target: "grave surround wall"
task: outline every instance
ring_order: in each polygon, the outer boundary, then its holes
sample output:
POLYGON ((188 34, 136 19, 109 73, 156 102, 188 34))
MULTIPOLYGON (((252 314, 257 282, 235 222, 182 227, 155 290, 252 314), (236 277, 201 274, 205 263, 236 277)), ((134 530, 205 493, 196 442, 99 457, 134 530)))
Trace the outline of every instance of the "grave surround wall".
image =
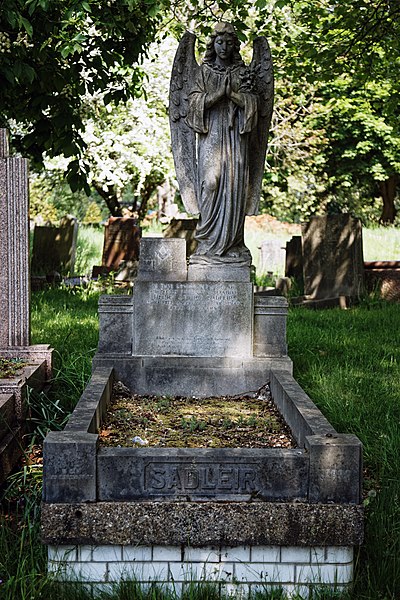
MULTIPOLYGON (((61 580, 81 577, 97 590, 132 575, 145 585, 155 580, 181 589, 189 580, 201 581, 215 577, 217 584, 232 592, 243 594, 268 586, 283 587, 289 595, 299 590, 307 595, 313 585, 349 586, 353 576, 353 547, 363 542, 363 512, 361 503, 362 446, 357 437, 336 432, 291 375, 291 362, 286 353, 286 300, 253 296, 251 283, 236 281, 206 284, 216 289, 244 291, 240 300, 246 320, 234 322, 246 341, 243 352, 230 351, 230 345, 202 345, 198 354, 197 329, 207 327, 198 314, 205 309, 196 288, 204 290, 205 283, 191 280, 165 283, 151 272, 148 280, 138 282, 132 298, 102 298, 99 309, 100 323, 99 347, 93 363, 92 378, 63 432, 51 432, 44 442, 44 490, 42 512, 42 540, 49 545, 49 566, 61 580), (234 394, 259 389, 269 380, 272 396, 297 442, 296 449, 223 449, 97 448, 99 427, 110 398, 114 377, 137 393, 201 396, 234 394), (146 339, 138 345, 138 313, 143 312, 139 325, 150 337, 158 334, 178 298, 186 305, 178 311, 193 310, 194 334, 182 350, 177 343, 171 351, 164 341, 156 351, 146 339), (162 302, 151 302, 158 293, 162 302), (168 285, 167 304, 163 300, 168 285), (174 474, 166 484, 170 470, 174 474)), ((214 314, 216 319, 229 319, 221 302, 214 314)), ((179 336, 179 318, 170 328, 172 336, 179 336)), ((161 251, 162 241, 151 242, 155 252, 161 251)), ((211 296, 206 309, 213 310, 211 296)))
MULTIPOLYGON (((122 574, 136 576, 145 584, 150 580, 181 587, 193 576, 195 580, 209 578, 214 564, 216 582, 232 591, 247 593, 266 586, 282 586, 288 594, 301 591, 307 595, 313 584, 322 583, 341 587, 350 585, 353 575, 353 547, 361 543, 363 535, 363 513, 360 505, 361 445, 355 437, 338 435, 287 371, 271 371, 271 386, 277 398, 277 404, 298 438, 306 443, 315 438, 318 444, 310 444, 305 456, 308 462, 307 497, 303 502, 293 502, 293 497, 280 502, 236 499, 230 502, 206 501, 180 501, 175 498, 118 501, 116 495, 110 502, 100 501, 102 477, 99 473, 102 467, 101 452, 97 452, 97 431, 111 393, 113 373, 111 369, 95 372, 64 431, 50 433, 45 442, 44 502, 42 508, 42 539, 50 545, 49 568, 57 573, 57 577, 69 580, 82 576, 85 582, 99 590, 120 580, 122 574), (341 494, 345 490, 347 495, 341 505, 324 474, 324 469, 329 469, 330 447, 341 448, 343 442, 346 449, 352 448, 342 475, 343 487, 337 464, 335 481, 341 494), (228 580, 221 579, 221 573, 228 563, 221 548, 227 548, 231 554, 228 580), (216 547, 218 560, 215 564, 204 558, 210 547, 216 547), (323 435, 327 441, 328 454, 324 456, 320 446, 323 435), (348 464, 353 470, 349 481, 348 464)), ((137 455, 141 449, 122 449, 137 455)), ((200 449, 194 449, 191 462, 200 449)), ((117 454, 121 449, 109 449, 117 454)), ((305 451, 294 448, 293 453, 305 451)), ((331 458, 337 461, 335 451, 331 458)), ((119 494, 120 484, 115 487, 119 494)))

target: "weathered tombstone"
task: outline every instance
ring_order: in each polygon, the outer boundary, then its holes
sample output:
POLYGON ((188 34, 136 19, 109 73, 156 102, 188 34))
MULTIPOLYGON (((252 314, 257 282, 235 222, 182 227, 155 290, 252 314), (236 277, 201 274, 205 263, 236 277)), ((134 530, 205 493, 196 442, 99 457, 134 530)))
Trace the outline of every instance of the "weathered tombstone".
POLYGON ((75 261, 78 230, 78 222, 76 218, 71 215, 66 215, 61 219, 59 227, 49 226, 36 226, 34 230, 33 240, 32 263, 32 271, 36 274, 49 274, 53 272, 66 273, 73 273, 75 265, 75 261))
POLYGON ((141 231, 137 224, 137 220, 130 217, 110 217, 105 225, 104 234, 104 242, 102 258, 102 265, 113 271, 117 271, 122 261, 137 261, 139 256, 139 248, 141 231))
POLYGON ((186 253, 188 257, 192 255, 196 250, 197 246, 197 242, 195 239, 195 232, 197 223, 197 219, 172 219, 168 226, 164 231, 163 234, 165 238, 180 238, 186 240, 186 253))
POLYGON ((362 227, 360 221, 347 214, 329 215, 312 217, 310 221, 302 225, 303 269, 304 281, 304 295, 311 300, 342 297, 359 298, 364 286, 364 275, 362 241, 362 227))
POLYGON ((260 270, 262 274, 270 271, 282 273, 285 261, 285 249, 281 241, 272 238, 262 241, 260 248, 260 270))

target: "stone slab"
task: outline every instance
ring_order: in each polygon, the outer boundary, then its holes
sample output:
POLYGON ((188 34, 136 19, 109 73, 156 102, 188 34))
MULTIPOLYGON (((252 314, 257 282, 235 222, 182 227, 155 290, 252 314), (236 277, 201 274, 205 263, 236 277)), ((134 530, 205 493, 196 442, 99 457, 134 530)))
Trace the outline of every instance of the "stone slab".
POLYGON ((7 477, 15 466, 20 458, 22 454, 24 446, 24 434, 26 431, 23 426, 18 426, 12 429, 0 440, 0 484, 4 482, 7 477))
POLYGON ((82 432, 54 431, 47 434, 43 446, 43 500, 49 502, 53 502, 62 498, 64 502, 94 502, 96 498, 96 460, 97 434, 82 432))
POLYGON ((99 334, 98 353, 116 353, 120 355, 132 355, 133 331, 133 297, 130 295, 124 295, 102 295, 99 300, 99 334))
POLYGON ((251 271, 250 267, 242 265, 238 266, 228 263, 225 264, 217 265, 189 264, 187 277, 188 281, 197 281, 202 282, 206 281, 215 282, 250 282, 251 278, 251 271))
POLYGON ((112 387, 114 380, 114 372, 112 368, 96 369, 92 375, 89 382, 79 400, 64 429, 65 432, 72 432, 97 433, 105 416, 112 394, 112 387))
POLYGON ((274 272, 272 273, 283 271, 285 260, 285 249, 284 242, 283 242, 272 237, 269 239, 263 240, 260 247, 260 273, 274 272))
POLYGON ((326 436, 327 434, 332 435, 337 435, 336 431, 302 388, 289 372, 276 369, 272 369, 270 375, 270 384, 271 392, 274 402, 286 421, 299 447, 304 447, 306 443, 306 437, 316 435, 326 436))
POLYGON ((253 545, 316 546, 350 546, 362 544, 363 538, 363 507, 353 505, 251 502, 218 503, 214 502, 147 502, 110 502, 71 504, 42 504, 42 542, 49 544, 73 544, 174 545, 187 544, 194 547, 224 545, 228 546, 253 545))
POLYGON ((186 281, 187 277, 186 252, 186 242, 184 239, 172 238, 146 237, 141 239, 140 248, 140 256, 138 274, 138 281, 186 281))
POLYGON ((308 498, 310 502, 320 502, 324 503, 333 502, 353 503, 358 505, 361 501, 362 467, 362 445, 360 441, 355 435, 347 434, 329 434, 323 435, 306 436, 306 448, 309 453, 310 461, 309 491, 308 498))
POLYGON ((293 236, 286 244, 285 269, 285 276, 293 279, 298 282, 299 285, 303 286, 303 258, 302 241, 301 236, 293 236))
POLYGON ((240 357, 247 358, 252 356, 253 306, 253 298, 252 285, 244 283, 192 282, 151 282, 137 281, 134 291, 134 324, 133 355, 167 356, 166 355, 209 357, 240 357))
POLYGON ((285 297, 271 295, 263 292, 256 292, 254 295, 254 356, 265 357, 279 357, 287 356, 286 329, 286 323, 288 308, 288 303, 285 297))
POLYGON ((35 275, 50 274, 55 271, 61 273, 73 273, 74 271, 78 231, 78 220, 74 217, 66 216, 61 221, 59 227, 49 226, 35 226, 33 237, 32 262, 32 271, 35 275))
MULTIPOLYGON (((28 388, 32 388, 41 392, 47 379, 46 365, 45 360, 38 359, 35 363, 25 366, 21 370, 15 377, 4 379, 0 379, 0 393, 5 394, 9 394, 14 396, 14 407, 16 419, 20 422, 24 421, 27 415, 26 397, 28 392, 28 388)), ((23 357, 15 351, 14 356, 23 357)))
POLYGON ((104 241, 102 259, 102 266, 108 267, 111 271, 117 271, 120 265, 121 261, 137 261, 139 257, 140 239, 141 231, 137 224, 137 220, 130 217, 110 217, 105 225, 104 234, 104 241))
POLYGON ((195 239, 195 232, 197 224, 197 219, 172 219, 169 224, 163 232, 164 238, 176 238, 185 239, 186 243, 186 256, 188 257, 192 255, 197 248, 198 243, 195 239))
POLYGON ((148 393, 158 395, 176 395, 202 397, 240 394, 250 391, 257 391, 268 381, 271 368, 292 372, 292 360, 287 357, 242 359, 238 358, 210 358, 176 357, 122 356, 115 354, 97 353, 93 360, 93 369, 102 368, 114 368, 116 377, 131 389, 140 394, 148 393))
POLYGON ((16 424, 15 409, 15 401, 14 394, 8 394, 0 393, 0 441, 14 428, 16 424))
POLYGON ((255 499, 266 501, 306 501, 308 492, 308 457, 302 449, 241 449, 223 448, 215 449, 187 448, 100 448, 97 458, 98 485, 97 494, 98 501, 166 500, 170 499, 190 501, 198 500, 227 501, 250 501, 255 499))
POLYGON ((362 229, 361 222, 347 214, 329 215, 311 217, 309 222, 302 225, 303 270, 304 280, 304 295, 312 299, 342 296, 359 297, 363 289, 363 278, 364 274, 362 240, 362 229))

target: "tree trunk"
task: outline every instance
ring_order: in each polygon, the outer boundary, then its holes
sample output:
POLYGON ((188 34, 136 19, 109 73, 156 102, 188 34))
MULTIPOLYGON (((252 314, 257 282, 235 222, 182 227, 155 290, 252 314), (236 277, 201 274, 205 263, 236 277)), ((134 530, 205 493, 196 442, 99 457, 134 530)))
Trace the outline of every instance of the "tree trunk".
POLYGON ((383 224, 392 224, 394 221, 397 213, 394 202, 396 194, 396 190, 398 181, 398 175, 394 174, 389 177, 386 181, 380 182, 380 194, 382 198, 383 202, 382 212, 380 217, 379 222, 383 224))
POLYGON ((119 201, 114 189, 113 186, 108 186, 107 190, 104 190, 100 185, 95 182, 92 183, 94 187, 98 193, 104 200, 110 212, 111 216, 118 217, 122 217, 122 208, 119 201))

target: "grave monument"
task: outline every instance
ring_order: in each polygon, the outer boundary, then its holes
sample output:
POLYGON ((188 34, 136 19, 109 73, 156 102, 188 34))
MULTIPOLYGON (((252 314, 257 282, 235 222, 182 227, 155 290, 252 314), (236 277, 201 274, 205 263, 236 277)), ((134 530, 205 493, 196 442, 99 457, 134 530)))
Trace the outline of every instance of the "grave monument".
POLYGON ((137 223, 137 219, 130 217, 110 217, 105 225, 104 232, 104 239, 102 257, 102 266, 93 266, 92 276, 104 275, 112 272, 116 273, 116 280, 123 281, 131 281, 136 277, 137 271, 137 263, 139 256, 139 247, 141 234, 141 230, 137 223))
POLYGON ((28 386, 40 389, 51 376, 52 350, 46 345, 30 345, 30 280, 29 257, 29 222, 28 161, 23 158, 9 156, 8 131, 0 128, 0 213, 2 225, 0 229, 0 312, 1 316, 0 337, 0 357, 21 359, 25 365, 13 379, 0 379, 0 483, 6 477, 18 459, 22 452, 27 413, 27 409, 25 400, 28 386))
POLYGON ((47 275, 57 272, 60 274, 73 274, 74 272, 77 242, 78 232, 78 220, 72 215, 66 215, 61 219, 58 227, 51 226, 35 226, 33 238, 32 261, 32 271, 34 274, 47 275))
POLYGON ((255 294, 250 279, 251 256, 243 241, 243 218, 257 209, 272 105, 273 85, 271 56, 265 37, 255 40, 251 66, 245 66, 240 57, 238 40, 231 24, 217 23, 200 67, 194 56, 195 36, 186 32, 179 45, 171 76, 170 117, 175 163, 181 194, 188 212, 200 214, 196 234, 198 246, 187 267, 185 239, 142 238, 138 277, 132 295, 102 296, 99 305, 100 336, 91 379, 64 431, 50 433, 44 443, 44 489, 42 517, 42 538, 49 546, 49 566, 58 578, 73 579, 80 577, 97 589, 124 578, 133 578, 146 585, 155 580, 179 592, 188 581, 216 581, 229 594, 281 587, 290 593, 309 591, 315 583, 346 588, 353 578, 353 547, 361 542, 363 529, 361 502, 361 444, 355 436, 338 434, 292 377, 292 364, 286 348, 286 298, 255 294), (269 381, 272 396, 296 440, 297 448, 98 448, 98 431, 116 379, 136 393, 198 397, 234 395, 257 391, 269 381))

